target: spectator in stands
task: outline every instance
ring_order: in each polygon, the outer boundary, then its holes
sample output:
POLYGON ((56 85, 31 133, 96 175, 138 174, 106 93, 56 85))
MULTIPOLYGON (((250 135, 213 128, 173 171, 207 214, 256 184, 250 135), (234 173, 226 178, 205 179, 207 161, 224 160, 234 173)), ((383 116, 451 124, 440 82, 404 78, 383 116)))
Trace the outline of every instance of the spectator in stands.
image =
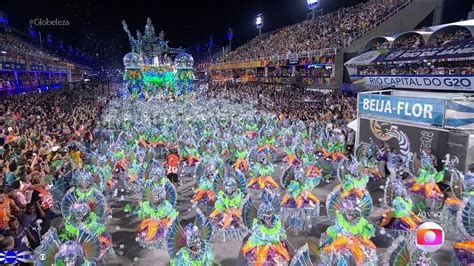
POLYGON ((17 218, 13 217, 9 219, 9 228, 3 235, 6 237, 12 237, 14 241, 14 245, 13 249, 16 251, 25 251, 29 249, 25 242, 26 241, 34 241, 34 238, 32 234, 20 224, 17 218))
POLYGON ((0 187, 0 234, 4 233, 8 228, 8 224, 9 220, 15 213, 19 213, 19 210, 14 201, 9 198, 7 194, 5 194, 5 187, 0 187))

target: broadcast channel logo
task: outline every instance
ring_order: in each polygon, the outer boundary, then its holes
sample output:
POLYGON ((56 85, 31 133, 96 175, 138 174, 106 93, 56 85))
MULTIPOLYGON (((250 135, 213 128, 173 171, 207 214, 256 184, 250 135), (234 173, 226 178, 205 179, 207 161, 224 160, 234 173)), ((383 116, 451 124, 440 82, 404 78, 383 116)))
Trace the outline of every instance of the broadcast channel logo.
POLYGON ((427 222, 418 226, 416 230, 416 246, 420 249, 426 252, 434 252, 440 249, 443 244, 445 240, 445 235, 443 230, 441 226, 435 223, 431 222, 427 222))

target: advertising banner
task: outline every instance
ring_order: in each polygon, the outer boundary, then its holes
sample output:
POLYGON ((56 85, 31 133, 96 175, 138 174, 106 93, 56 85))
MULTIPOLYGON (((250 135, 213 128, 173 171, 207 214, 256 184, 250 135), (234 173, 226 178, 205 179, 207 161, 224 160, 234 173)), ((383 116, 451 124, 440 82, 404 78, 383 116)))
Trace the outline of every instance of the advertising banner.
POLYGON ((399 147, 399 143, 404 143, 404 148, 410 146, 410 151, 419 154, 426 148, 432 148, 434 153, 440 160, 443 159, 447 151, 447 145, 449 133, 445 130, 429 127, 418 127, 413 125, 403 124, 381 120, 377 120, 366 118, 360 118, 359 125, 359 142, 369 143, 371 138, 376 144, 381 144, 386 143, 392 148, 397 148, 402 149, 403 147, 399 147), (397 136, 401 136, 407 139, 397 139, 397 136), (397 134, 400 132, 404 134, 397 134))
POLYGON ((442 125, 444 109, 444 101, 437 99, 412 98, 408 97, 401 97, 373 94, 364 94, 360 93, 358 97, 358 110, 360 114, 365 114, 376 117, 389 117, 394 119, 410 121, 420 123, 424 123, 436 125, 442 125))
POLYGON ((373 62, 382 55, 388 52, 390 50, 384 49, 380 49, 382 50, 375 50, 366 52, 359 55, 347 61, 344 65, 348 66, 367 65, 373 62))
POLYGON ((406 49, 394 50, 378 58, 374 61, 381 62, 401 62, 412 61, 433 60, 437 60, 441 59, 446 60, 472 60, 474 57, 474 42, 473 38, 468 40, 463 40, 459 41, 451 42, 443 46, 426 46, 418 48, 406 49))
POLYGON ((474 91, 474 75, 410 75, 412 76, 404 75, 389 75, 385 76, 367 75, 353 75, 351 78, 353 84, 370 87, 387 87, 417 89, 442 90, 463 90, 474 91))

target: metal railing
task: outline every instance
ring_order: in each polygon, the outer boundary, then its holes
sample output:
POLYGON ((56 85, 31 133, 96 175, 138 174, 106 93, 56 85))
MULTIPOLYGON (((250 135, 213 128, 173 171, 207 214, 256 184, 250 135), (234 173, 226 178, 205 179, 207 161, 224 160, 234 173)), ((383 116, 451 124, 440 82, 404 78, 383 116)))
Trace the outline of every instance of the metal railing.
POLYGON ((308 51, 297 53, 293 53, 282 55, 278 55, 261 57, 249 59, 231 61, 229 62, 222 62, 214 64, 213 63, 214 66, 221 65, 235 64, 239 63, 252 62, 264 60, 273 61, 292 59, 296 59, 305 58, 313 56, 315 56, 332 55, 337 53, 337 48, 325 48, 327 49, 308 51))

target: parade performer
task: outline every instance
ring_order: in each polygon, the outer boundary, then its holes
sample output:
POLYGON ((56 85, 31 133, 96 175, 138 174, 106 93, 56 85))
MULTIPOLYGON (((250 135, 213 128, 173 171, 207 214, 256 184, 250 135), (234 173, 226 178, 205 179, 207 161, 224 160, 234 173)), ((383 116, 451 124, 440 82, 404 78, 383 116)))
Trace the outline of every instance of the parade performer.
POLYGON ((99 259, 100 255, 100 242, 98 236, 94 234, 89 234, 83 231, 78 232, 78 237, 74 240, 61 241, 58 236, 56 229, 51 227, 48 232, 44 235, 40 246, 35 249, 34 256, 35 265, 43 266, 58 265, 95 265, 99 259))
POLYGON ((345 144, 337 135, 333 135, 329 133, 327 133, 315 139, 315 144, 316 154, 321 158, 325 160, 330 162, 334 162, 338 163, 341 159, 347 159, 344 154, 346 149, 345 148, 345 144))
POLYGON ((338 171, 338 177, 341 183, 334 188, 332 192, 327 196, 326 207, 329 218, 334 219, 336 218, 336 214, 339 209, 341 203, 344 198, 351 196, 355 197, 359 200, 358 205, 364 218, 368 218, 372 210, 373 204, 372 199, 366 188, 366 184, 369 182, 368 174, 368 170, 363 168, 354 158, 352 161, 341 161, 338 171))
POLYGON ((209 266, 213 265, 215 258, 211 246, 209 242, 212 234, 212 227, 209 222, 201 212, 197 211, 195 221, 196 222, 186 225, 184 230, 176 219, 167 237, 167 247, 169 255, 171 257, 170 266, 209 266))
POLYGON ((255 140, 258 138, 259 134, 259 128, 258 128, 256 119, 254 115, 248 115, 244 117, 243 122, 244 129, 245 133, 245 136, 250 140, 255 140))
POLYGON ((178 182, 178 178, 179 168, 178 170, 179 165, 179 161, 180 159, 176 148, 172 148, 169 153, 166 157, 166 170, 168 179, 177 187, 178 182))
POLYGON ((445 201, 443 207, 441 217, 443 222, 447 237, 451 239, 458 239, 464 237, 461 233, 462 232, 461 228, 458 228, 458 223, 453 223, 452 221, 456 220, 459 212, 464 208, 465 204, 470 198, 474 196, 474 175, 468 171, 464 174, 459 171, 456 167, 459 161, 458 157, 447 154, 446 157, 446 168, 450 173, 451 178, 450 181, 449 186, 451 194, 445 201))
POLYGON ((463 207, 458 211, 458 215, 456 220, 457 226, 460 230, 463 236, 457 241, 452 244, 456 257, 460 265, 472 265, 474 262, 474 197, 470 196, 465 199, 466 202, 463 207))
POLYGON ((88 233, 97 235, 101 243, 100 252, 100 257, 104 256, 111 248, 112 241, 110 233, 105 230, 104 221, 108 208, 106 198, 97 188, 93 186, 91 175, 84 171, 80 172, 76 172, 74 176, 74 181, 76 186, 68 190, 61 201, 61 210, 64 220, 64 230, 61 236, 64 239, 73 239, 78 237, 79 230, 82 230, 88 233))
POLYGON ((141 246, 147 248, 163 248, 165 245, 166 236, 169 229, 178 215, 178 211, 174 209, 176 202, 176 192, 174 187, 170 182, 166 182, 165 185, 157 185, 151 190, 146 191, 143 196, 144 198, 140 204, 137 212, 138 216, 142 221, 138 227, 138 235, 139 233, 138 241, 141 246))
POLYGON ((375 228, 367 221, 359 207, 361 203, 359 199, 352 194, 343 198, 336 214, 335 224, 331 226, 327 229, 325 234, 322 235, 320 248, 321 250, 321 259, 325 265, 350 265, 354 263, 357 265, 378 265, 378 260, 376 252, 376 247, 370 239, 375 235, 375 228))
POLYGON ((83 202, 87 204, 92 212, 95 213, 100 222, 104 219, 108 209, 107 202, 105 196, 97 188, 92 185, 92 178, 90 174, 84 171, 80 172, 76 172, 73 177, 75 186, 69 189, 64 196, 63 200, 61 204, 61 210, 63 214, 68 213, 71 206, 78 202, 83 202))
POLYGON ((233 142, 229 145, 229 150, 230 156, 229 160, 232 165, 233 168, 242 172, 245 173, 249 171, 249 162, 248 158, 249 154, 247 147, 247 145, 243 138, 239 136, 237 136, 233 142))
POLYGON ((356 148, 355 153, 357 159, 363 166, 365 168, 369 169, 369 178, 372 180, 379 180, 381 177, 381 173, 379 169, 379 164, 377 160, 378 148, 371 138, 369 144, 363 142, 356 148))
POLYGON ((257 211, 250 200, 246 204, 244 210, 244 220, 248 228, 251 228, 251 234, 244 242, 241 251, 248 263, 252 265, 281 265, 286 264, 291 260, 286 245, 282 242, 286 237, 286 232, 282 225, 280 218, 276 215, 271 203, 265 202, 260 205, 257 211))
POLYGON ((274 152, 276 152, 276 144, 275 129, 272 127, 265 127, 260 130, 258 142, 259 150, 268 149, 274 152))
POLYGON ((273 159, 274 153, 270 149, 266 148, 262 150, 258 149, 252 150, 250 156, 250 162, 251 166, 249 176, 250 174, 250 179, 248 180, 247 185, 248 189, 259 192, 260 194, 265 190, 278 194, 279 186, 273 178, 272 175, 274 174, 273 159))
POLYGON ((380 226, 393 231, 390 235, 394 235, 395 233, 408 235, 407 234, 415 231, 416 229, 423 221, 420 217, 413 212, 413 204, 407 191, 402 181, 400 180, 393 180, 393 193, 391 203, 391 207, 386 210, 383 215, 381 219, 379 224, 380 226))
POLYGON ((415 244, 414 234, 409 236, 400 236, 394 240, 383 257, 383 265, 398 266, 417 265, 436 266, 437 264, 430 254, 432 253, 425 252, 418 248, 415 244))
POLYGON ((192 167, 196 166, 200 159, 199 151, 195 145, 195 140, 191 137, 183 141, 183 145, 180 145, 180 150, 179 157, 185 162, 187 167, 192 167))
POLYGON ((311 228, 313 219, 319 216, 319 212, 320 208, 319 203, 319 199, 314 196, 311 192, 318 184, 322 178, 321 174, 314 176, 307 176, 303 168, 296 166, 290 166, 284 173, 281 179, 282 181, 282 186, 287 191, 281 202, 283 222, 297 232, 311 228))
MULTIPOLYGON (((69 240, 77 240, 81 231, 83 231, 89 234, 97 235, 100 242, 100 253, 99 258, 103 258, 108 251, 113 252, 112 248, 112 241, 111 234, 106 231, 106 227, 101 221, 101 217, 103 217, 103 213, 98 213, 92 212, 88 204, 84 202, 77 201, 68 208, 66 207, 62 208, 67 212, 63 212, 64 222, 64 229, 60 236, 60 238, 66 241, 69 240)), ((63 201, 63 205, 69 205, 70 199, 65 198, 63 201)))
POLYGON ((238 171, 228 171, 224 177, 216 176, 213 186, 216 195, 216 200, 214 205, 215 209, 209 216, 213 230, 213 238, 225 241, 226 239, 241 240, 246 235, 247 231, 242 220, 242 208, 246 200, 246 196, 245 177, 238 171))
POLYGON ((298 165, 302 162, 297 157, 297 151, 300 147, 302 144, 302 139, 301 139, 297 136, 288 136, 288 134, 285 138, 285 152, 286 154, 282 161, 288 164, 288 166, 294 165, 298 165))
POLYGON ((214 158, 210 157, 208 158, 204 158, 197 167, 195 175, 199 178, 197 182, 198 186, 194 193, 192 201, 194 207, 198 206, 207 213, 209 210, 212 211, 216 199, 216 195, 213 188, 213 181, 223 175, 223 171, 224 165, 221 159, 217 160, 214 158))
POLYGON ((425 210, 426 207, 432 210, 439 210, 443 204, 443 200, 444 196, 439 187, 436 183, 443 181, 445 169, 438 172, 434 167, 432 162, 429 156, 423 151, 421 158, 421 169, 419 169, 418 176, 414 180, 410 180, 407 184, 409 190, 413 196, 414 201, 416 209, 421 210, 425 210))

